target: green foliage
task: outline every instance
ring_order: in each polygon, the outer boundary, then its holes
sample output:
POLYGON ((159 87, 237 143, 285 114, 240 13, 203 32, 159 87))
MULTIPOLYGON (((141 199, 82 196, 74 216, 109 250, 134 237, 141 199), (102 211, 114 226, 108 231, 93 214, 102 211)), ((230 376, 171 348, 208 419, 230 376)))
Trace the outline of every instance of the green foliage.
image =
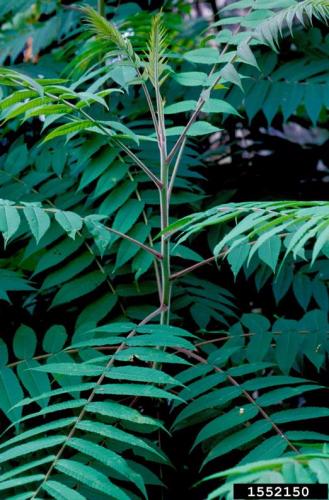
MULTIPOLYGON (((112 323, 77 335, 74 343, 63 350, 66 335, 62 330, 46 332, 44 346, 50 353, 42 357, 46 362, 40 364, 33 359, 34 352, 31 341, 26 337, 34 334, 27 329, 16 332, 14 347, 18 357, 28 358, 16 366, 24 366, 22 382, 27 386, 30 397, 20 401, 12 399, 11 406, 16 403, 13 418, 15 426, 23 428, 21 432, 1 445, 0 459, 2 464, 1 490, 6 491, 23 486, 20 474, 52 461, 57 474, 55 484, 44 475, 29 473, 29 483, 34 483, 35 493, 63 487, 63 495, 71 499, 70 478, 79 485, 79 495, 87 495, 85 487, 118 498, 130 498, 129 489, 136 487, 145 497, 148 478, 147 468, 140 474, 135 468, 134 461, 124 459, 123 453, 133 449, 136 457, 142 453, 147 462, 154 461, 166 464, 167 459, 147 436, 163 426, 158 419, 146 415, 131 407, 129 400, 138 397, 141 401, 147 398, 174 400, 178 398, 168 390, 160 387, 168 384, 173 387, 180 383, 165 372, 165 365, 187 363, 175 354, 158 350, 158 346, 165 346, 167 350, 182 348, 193 349, 189 334, 183 330, 155 325, 145 327, 127 323, 112 323), (57 445, 69 447, 74 453, 69 460, 43 454, 57 445), (48 381, 48 375, 62 385, 62 389, 51 389, 49 382, 47 387, 42 384, 43 378, 48 381), (22 409, 35 403, 42 409, 22 417, 22 409), (50 415, 46 424, 40 425, 29 422, 45 415, 50 415), (53 346, 49 342, 61 332, 62 341, 53 346), (148 363, 162 363, 162 370, 147 367, 148 363), (113 354, 109 356, 102 352, 102 346, 105 350, 109 346, 113 346, 113 354), (113 366, 114 362, 124 363, 131 359, 137 360, 130 365, 113 366), (116 480, 128 482, 126 491, 116 484, 116 480), (25 465, 16 467, 11 462, 19 457, 25 465), (65 428, 69 432, 74 429, 75 438, 66 439, 65 428), (38 382, 38 387, 29 386, 30 377, 38 382), (125 404, 118 402, 124 394, 129 401, 125 404), (91 389, 91 397, 82 397, 91 389), (91 456, 95 461, 93 466, 89 465, 91 456), (98 398, 102 395, 106 395, 106 401, 98 398), (100 379, 105 374, 105 385, 100 379)), ((14 385, 12 381, 7 387, 8 392, 13 394, 14 385)))
POLYGON ((181 396, 191 402, 180 411, 173 424, 174 428, 183 428, 202 424, 201 431, 197 434, 193 447, 198 446, 202 443, 206 454, 203 465, 234 450, 239 450, 243 447, 245 453, 250 452, 243 459, 243 463, 251 462, 266 458, 271 459, 282 455, 286 449, 296 451, 297 439, 290 439, 290 434, 294 436, 294 430, 285 433, 284 424, 328 416, 328 408, 320 408, 306 407, 273 411, 273 407, 279 402, 320 388, 319 386, 310 384, 304 379, 286 376, 270 376, 266 378, 256 376, 271 365, 259 362, 242 365, 223 371, 219 366, 225 362, 225 352, 229 348, 223 347, 221 351, 214 353, 210 356, 201 376, 198 368, 189 368, 181 374, 184 381, 194 380, 189 389, 183 389, 181 396), (266 452, 264 439, 273 441, 271 448, 266 445, 266 452), (258 393, 256 399, 251 396, 251 391, 258 393), (246 378, 248 374, 257 375, 250 379, 246 378), (226 410, 229 405, 233 409, 226 410), (264 388, 269 391, 263 392, 264 388))
MULTIPOLYGON (((289 256, 296 260, 305 260, 309 258, 312 266, 321 253, 325 255, 327 250, 326 246, 328 233, 328 204, 324 202, 310 202, 281 201, 277 202, 268 202, 232 204, 225 206, 215 207, 205 212, 196 214, 178 228, 183 234, 178 240, 178 244, 185 241, 191 235, 210 225, 225 224, 231 221, 235 222, 235 226, 214 246, 214 254, 216 258, 227 256, 235 276, 245 263, 247 268, 253 260, 253 266, 257 268, 258 260, 263 261, 274 273, 278 264, 281 249, 284 255, 280 261, 280 270, 289 256)), ((166 230, 167 234, 172 232, 170 225, 166 230)))
POLYGON ((282 113, 285 120, 293 115, 308 116, 315 125, 327 104, 327 39, 322 38, 320 27, 310 28, 311 22, 325 23, 329 16, 327 0, 284 1, 242 0, 226 6, 208 34, 206 23, 184 21, 191 8, 180 1, 151 16, 134 4, 115 5, 107 1, 96 10, 93 5, 63 8, 58 2, 19 2, 0 8, 2 64, 0 71, 3 154, 0 159, 0 230, 3 242, 0 264, 0 307, 8 314, 0 344, 0 408, 4 423, 0 444, 0 488, 3 498, 117 499, 144 498, 161 495, 173 457, 164 454, 164 439, 179 439, 179 430, 190 429, 194 437, 192 452, 202 464, 202 478, 208 462, 221 471, 208 478, 219 482, 209 498, 232 498, 232 482, 324 482, 328 470, 327 435, 316 427, 329 418, 329 405, 312 403, 312 397, 327 390, 317 379, 318 372, 325 368, 328 351, 328 202, 275 201, 210 204, 204 187, 206 155, 202 153, 214 138, 222 138, 226 120, 252 120, 262 108, 268 123, 282 113), (277 303, 290 293, 303 311, 299 318, 241 307, 226 274, 216 271, 199 276, 187 275, 208 262, 222 263, 226 257, 236 279, 254 277, 257 290, 269 283, 277 303), (291 31, 300 47, 304 36, 314 40, 313 51, 304 46, 293 64, 280 62, 280 38, 290 45, 291 31), (193 250, 188 243, 206 227, 212 256, 205 260, 202 244, 193 250), (226 471, 221 458, 233 457, 226 471))

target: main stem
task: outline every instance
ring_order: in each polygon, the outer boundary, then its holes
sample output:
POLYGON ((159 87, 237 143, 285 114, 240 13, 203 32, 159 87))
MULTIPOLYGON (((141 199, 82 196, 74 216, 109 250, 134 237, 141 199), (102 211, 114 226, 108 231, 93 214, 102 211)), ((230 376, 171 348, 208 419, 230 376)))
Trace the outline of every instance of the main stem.
MULTIPOLYGON (((158 68, 157 63, 155 66, 155 79, 156 83, 155 88, 157 116, 158 120, 157 132, 160 157, 160 183, 161 187, 159 187, 160 201, 161 232, 169 225, 169 207, 170 203, 169 186, 169 162, 166 161, 167 155, 167 147, 163 103, 161 96, 159 83, 158 68)), ((161 250, 162 260, 160 261, 161 269, 161 291, 162 289, 161 306, 166 306, 161 315, 161 324, 169 324, 170 318, 171 281, 170 280, 171 271, 170 260, 170 239, 163 234, 161 235, 161 250)))
MULTIPOLYGON (((161 263, 162 305, 167 308, 161 313, 161 324, 169 324, 170 312, 171 284, 170 279, 171 270, 170 263, 170 239, 163 234, 161 237, 161 250, 162 258, 161 263)), ((163 155, 161 155, 161 177, 162 187, 160 190, 160 203, 161 225, 161 232, 169 225, 169 198, 168 194, 169 188, 169 165, 166 163, 163 155)))

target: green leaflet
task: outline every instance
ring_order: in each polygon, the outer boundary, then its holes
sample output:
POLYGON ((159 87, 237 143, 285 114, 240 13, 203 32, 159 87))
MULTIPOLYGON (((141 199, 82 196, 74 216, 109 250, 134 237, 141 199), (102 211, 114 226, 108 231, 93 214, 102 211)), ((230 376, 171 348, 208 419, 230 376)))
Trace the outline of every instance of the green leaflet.
POLYGON ((197 436, 193 446, 194 447, 204 441, 230 429, 235 428, 239 425, 251 419, 256 416, 258 412, 257 408, 253 405, 247 405, 240 408, 238 407, 231 410, 224 415, 220 416, 213 420, 209 423, 205 425, 197 436))
POLYGON ((113 161, 117 156, 119 152, 115 149, 111 148, 106 148, 100 152, 97 156, 92 158, 89 162, 85 168, 80 181, 79 189, 83 189, 105 172, 111 167, 113 161))
POLYGON ((65 440, 65 436, 53 436, 51 437, 43 438, 27 443, 20 445, 14 447, 9 450, 0 453, 0 463, 3 463, 9 460, 11 460, 31 452, 37 451, 46 448, 50 448, 62 444, 65 440))
POLYGON ((259 460, 267 460, 274 459, 281 456, 288 447, 287 441, 282 438, 282 436, 277 435, 268 437, 262 442, 248 453, 241 462, 241 465, 250 463, 255 462, 259 460))
POLYGON ((277 340, 275 354, 278 365, 284 373, 288 373, 293 365, 300 348, 302 340, 301 337, 292 332, 287 331, 282 333, 277 340))
POLYGON ((114 240, 114 235, 107 229, 105 225, 98 221, 104 220, 104 216, 90 215, 85 218, 84 222, 91 235, 93 236, 95 243, 102 257, 105 253, 110 248, 112 243, 114 240))
POLYGON ((119 209, 114 219, 112 227, 117 230, 121 232, 126 233, 134 224, 142 212, 144 208, 144 203, 138 200, 130 199, 119 209))
POLYGON ((106 279, 105 275, 99 271, 95 271, 75 279, 63 285, 57 293, 54 298, 51 304, 51 308, 52 307, 58 306, 69 302, 75 299, 85 295, 93 291, 97 287, 101 285, 106 279))
POLYGON ((15 424, 27 421, 35 417, 43 416, 61 411, 78 408, 82 406, 86 403, 86 399, 75 399, 77 400, 67 401, 55 404, 51 404, 37 412, 29 414, 25 416, 20 418, 17 422, 14 422, 10 427, 15 424))
POLYGON ((303 407, 293 410, 283 410, 272 414, 272 418, 275 423, 281 423, 290 422, 292 417, 295 421, 299 420, 314 419, 314 418, 329 417, 329 409, 321 407, 303 407))
POLYGON ((9 418, 12 422, 16 422, 20 418, 21 414, 21 408, 16 408, 11 410, 14 405, 23 399, 24 395, 20 385, 13 371, 9 368, 4 367, 0 367, 0 389, 2 397, 0 399, 0 408, 3 412, 7 414, 9 418))
MULTIPOLYGON (((220 128, 216 127, 205 121, 199 120, 191 125, 187 134, 188 136, 193 137, 210 134, 217 132, 221 130, 220 128)), ((180 135, 183 131, 184 127, 179 126, 175 127, 168 127, 166 130, 166 134, 168 137, 172 136, 176 136, 180 135)))
MULTIPOLYGON (((24 486, 30 483, 39 482, 43 480, 45 476, 44 474, 33 474, 31 475, 25 476, 21 476, 18 478, 6 481, 0 483, 0 491, 6 490, 20 486, 24 486)), ((27 494, 29 495, 24 497, 29 499, 30 495, 31 494, 27 494)))
POLYGON ((325 460, 316 459, 314 459, 310 461, 309 466, 311 470, 315 473, 320 483, 324 484, 327 480, 329 472, 329 460, 323 461, 325 460))
POLYGON ((38 97, 22 104, 18 104, 11 110, 9 110, 8 114, 7 112, 5 117, 7 121, 8 120, 12 119, 21 114, 23 114, 33 108, 46 104, 51 101, 51 99, 47 97, 38 97))
POLYGON ((144 449, 151 453, 161 457, 161 455, 146 442, 142 439, 122 430, 112 426, 98 422, 91 421, 87 420, 84 420, 78 423, 77 427, 82 430, 101 435, 107 438, 113 439, 124 443, 130 447, 136 447, 144 449))
POLYGON ((46 457, 38 460, 34 460, 29 463, 20 466, 10 470, 0 475, 0 483, 9 479, 11 479, 15 476, 22 473, 39 466, 43 465, 52 461, 55 457, 55 455, 50 455, 46 457))
POLYGON ((174 340, 176 336, 179 337, 193 337, 193 335, 187 331, 182 328, 170 325, 165 325, 153 324, 149 323, 149 324, 137 327, 136 331, 139 333, 152 334, 164 334, 171 335, 174 340))
POLYGON ((58 264, 63 262, 67 258, 71 256, 77 250, 83 245, 83 238, 78 238, 74 240, 66 238, 65 239, 48 248, 46 253, 43 254, 38 261, 34 271, 34 275, 35 275, 57 265, 58 264))
POLYGON ((3 235, 5 243, 5 245, 7 244, 9 239, 16 233, 20 225, 20 217, 17 209, 13 206, 13 202, 10 202, 5 200, 1 200, 0 209, 0 231, 3 235))
POLYGON ((83 222, 80 216, 72 212, 68 211, 55 211, 55 219, 69 236, 73 239, 75 238, 77 232, 82 228, 83 222))
POLYGON ((100 491, 110 497, 111 496, 120 500, 129 500, 129 497, 124 493, 122 489, 116 486, 102 473, 89 466, 73 460, 60 459, 55 466, 56 470, 65 474, 80 482, 89 486, 96 491, 100 491))
POLYGON ((25 120, 26 119, 32 118, 36 116, 38 117, 41 115, 47 116, 48 115, 55 115, 53 116, 59 115, 72 113, 72 109, 68 106, 64 104, 48 104, 48 105, 35 107, 30 111, 26 112, 25 116, 25 120))
POLYGON ((315 390, 319 390, 322 386, 312 385, 303 385, 296 387, 286 387, 277 389, 267 392, 259 397, 257 401, 260 405, 264 407, 276 404, 281 401, 285 400, 288 398, 297 396, 309 391, 315 390))
POLYGON ((161 427, 160 423, 154 419, 149 417, 143 416, 140 412, 136 410, 120 404, 112 402, 94 402, 89 404, 86 408, 87 412, 95 413, 99 415, 102 415, 121 420, 126 420, 137 424, 144 425, 148 425, 157 427, 161 427))
POLYGON ((274 236, 274 237, 266 241, 259 247, 258 252, 260 259, 264 261, 274 272, 277 264, 280 252, 281 246, 281 240, 278 236, 274 236))
POLYGON ((208 64, 212 65, 220 62, 220 55, 218 50, 214 48, 202 48, 196 49, 185 53, 183 58, 188 61, 194 63, 204 64, 208 64))
POLYGON ((239 74, 232 63, 227 63, 221 71, 221 75, 225 83, 226 81, 236 85, 242 89, 242 85, 241 78, 239 74))
POLYGON ((244 383, 243 386, 247 391, 253 391, 258 390, 269 387, 288 384, 297 384, 303 382, 307 382, 306 379, 288 376, 280 375, 272 375, 265 378, 261 377, 257 377, 244 383))
POLYGON ((13 93, 7 97, 1 100, 0 107, 1 111, 2 111, 11 106, 28 98, 32 97, 36 97, 38 94, 33 90, 21 90, 13 93))
POLYGON ((158 346, 167 347, 180 347, 193 350, 194 347, 192 343, 183 338, 179 337, 175 337, 164 333, 154 334, 150 333, 145 335, 140 335, 127 340, 127 345, 132 346, 138 346, 145 347, 143 346, 160 347, 158 346))
POLYGON ((115 161, 110 164, 107 169, 98 179, 97 184, 93 192, 92 197, 95 198, 101 196, 118 185, 120 181, 126 177, 128 168, 127 164, 121 161, 115 161))
MULTIPOLYGON (((115 268, 122 266, 132 259, 139 249, 138 246, 127 240, 123 239, 121 243, 116 257, 115 268)), ((144 243, 151 229, 141 223, 137 223, 129 232, 128 235, 138 241, 144 243)))
POLYGON ((42 489, 45 491, 57 500, 83 500, 86 498, 76 491, 63 484, 53 480, 48 480, 43 484, 42 489))
POLYGON ((78 317, 77 322, 77 327, 84 324, 94 320, 96 315, 98 321, 101 321, 115 306, 118 300, 118 297, 110 293, 105 293, 98 299, 92 302, 82 311, 78 317))
POLYGON ((198 72, 181 72, 183 73, 179 73, 174 76, 175 79, 180 85, 185 86, 206 86, 207 84, 208 77, 206 73, 198 72))
MULTIPOLYGON (((95 333, 104 333, 108 334, 113 333, 117 334, 124 333, 128 333, 135 329, 137 325, 135 323, 127 322, 116 322, 108 324, 95 328, 91 329, 95 333)), ((140 328, 138 331, 141 331, 140 328)), ((142 330, 143 333, 145 331, 143 330, 142 330)))
POLYGON ((233 273, 235 278, 239 272, 244 264, 249 254, 250 249, 248 243, 246 239, 241 239, 241 243, 240 243, 230 250, 227 257, 228 262, 230 265, 233 273))
MULTIPOLYGON (((28 392, 31 397, 36 397, 46 392, 50 391, 50 382, 47 374, 43 373, 39 375, 34 372, 34 369, 40 366, 38 362, 32 359, 27 359, 18 365, 17 369, 17 373, 21 382, 28 392)), ((42 409, 47 406, 48 400, 46 399, 39 403, 42 409)))
POLYGON ((164 113, 169 115, 179 113, 192 111, 196 108, 197 102, 196 100, 185 100, 187 101, 183 101, 173 104, 169 105, 164 108, 164 113))
POLYGON ((32 233, 35 238, 38 244, 41 238, 42 238, 49 228, 50 224, 50 219, 47 213, 39 207, 31 205, 24 207, 23 211, 28 223, 30 229, 32 233))
POLYGON ((219 99, 209 98, 205 103, 202 108, 202 112, 209 113, 217 113, 233 115, 239 115, 239 114, 235 108, 229 103, 223 100, 219 99))
POLYGON ((186 388, 181 391, 180 395, 183 399, 187 401, 192 400, 208 391, 209 389, 213 388, 216 384, 220 384, 226 380, 226 374, 215 372, 217 373, 212 373, 201 378, 195 381, 190 383, 186 388))
POLYGON ((312 284, 310 278, 306 275, 302 273, 298 273, 294 278, 293 283, 293 289, 296 298, 301 307, 306 311, 312 296, 312 284))
POLYGON ((41 286, 42 289, 45 290, 54 286, 61 284, 74 278, 87 268, 94 260, 94 256, 87 252, 71 260, 68 264, 64 265, 59 269, 53 272, 48 274, 41 286))
POLYGON ((174 378, 159 370, 153 368, 137 367, 132 366, 118 367, 115 366, 107 368, 100 366, 88 364, 66 363, 59 363, 55 364, 49 363, 48 365, 35 368, 36 371, 58 374, 65 374, 70 373, 71 376, 96 376, 105 372, 106 378, 134 381, 135 382, 151 382, 161 384, 177 384, 178 382, 174 378))
POLYGON ((56 421, 41 425, 37 427, 20 433, 0 445, 0 449, 11 446, 18 442, 52 430, 62 429, 74 423, 76 418, 71 417, 69 418, 65 418, 56 420, 56 421))
POLYGON ((116 190, 109 194, 104 200, 100 206, 99 211, 102 214, 106 214, 110 216, 112 214, 127 201, 136 188, 136 182, 128 180, 121 183, 116 189, 116 190))
POLYGON ((50 353, 54 353, 60 351, 63 347, 65 343, 67 338, 67 334, 65 328, 61 325, 53 325, 46 333, 43 340, 43 348, 46 352, 50 353))
POLYGON ((92 121, 88 120, 82 120, 78 121, 74 121, 70 123, 65 124, 58 127, 48 134, 46 136, 43 140, 44 143, 49 141, 55 138, 75 133, 80 132, 89 128, 93 126, 94 125, 92 121))
POLYGON ((237 55, 243 62, 259 69, 259 67, 256 59, 250 47, 246 41, 244 41, 237 46, 237 55))
POLYGON ((130 468, 126 460, 116 453, 112 451, 87 440, 78 438, 71 438, 68 444, 70 447, 96 459, 113 469, 124 477, 129 479, 132 483, 136 484, 140 491, 146 496, 145 484, 141 475, 137 474, 134 470, 130 468))
POLYGON ((218 444, 213 447, 204 460, 203 465, 207 464, 210 461, 231 451, 244 445, 249 443, 255 439, 267 433, 271 428, 271 424, 265 420, 263 420, 252 424, 248 427, 235 433, 224 439, 218 444))
POLYGON ((235 399, 241 394, 242 390, 237 387, 224 387, 226 388, 214 390, 213 392, 204 395, 191 402, 187 407, 183 409, 175 420, 172 426, 176 427, 180 424, 185 420, 191 419, 191 417, 204 411, 208 408, 214 406, 219 406, 235 399))
POLYGON ((21 401, 14 406, 16 407, 25 406, 35 402, 42 399, 52 397, 69 393, 73 394, 78 393, 78 394, 82 391, 86 390, 90 390, 94 387, 92 383, 86 383, 82 384, 67 385, 59 389, 55 389, 53 390, 33 398, 26 398, 21 401))
POLYGON ((35 332, 30 328, 25 325, 21 325, 17 330, 14 337, 13 346, 14 352, 18 359, 23 359, 32 358, 35 353, 36 348, 37 344, 37 340, 35 332))

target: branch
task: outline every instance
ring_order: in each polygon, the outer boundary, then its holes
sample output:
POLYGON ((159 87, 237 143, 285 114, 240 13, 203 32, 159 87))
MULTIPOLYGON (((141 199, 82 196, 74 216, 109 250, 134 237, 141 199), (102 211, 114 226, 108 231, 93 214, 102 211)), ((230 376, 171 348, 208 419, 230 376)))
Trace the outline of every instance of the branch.
MULTIPOLYGON (((155 256, 158 260, 162 260, 162 254, 145 244, 133 238, 128 235, 117 230, 107 226, 103 224, 103 227, 108 231, 124 239, 125 239, 138 246, 147 252, 155 256)), ((46 212, 55 213, 61 210, 55 207, 51 208, 41 208, 46 212)), ((15 208, 19 210, 24 210, 25 207, 22 205, 11 205, 15 208)), ((81 221, 85 221, 85 218, 81 217, 81 221)), ((97 224, 92 221, 90 222, 93 224, 97 224)))
MULTIPOLYGON (((84 245, 93 257, 96 264, 99 269, 106 277, 106 282, 108 285, 112 294, 117 296, 120 308, 124 315, 127 314, 124 307, 114 287, 97 256, 87 241, 84 241, 84 245)), ((6 175, 17 182, 23 184, 27 188, 36 194, 40 195, 39 191, 35 188, 34 188, 29 185, 24 181, 18 177, 0 168, 1 173, 6 175)), ((46 198, 47 203, 54 208, 56 208, 52 201, 46 198)), ((77 231, 77 234, 81 237, 80 231, 77 231)), ((154 263, 157 264, 157 262, 155 259, 154 263)))
MULTIPOLYGON (((163 185, 161 181, 135 154, 124 144, 119 140, 118 139, 114 139, 112 138, 112 141, 120 146, 127 154, 130 158, 134 160, 134 161, 154 183, 157 187, 158 189, 162 189, 163 185)), ((111 135, 107 134, 108 136, 112 137, 111 135)))
MULTIPOLYGON (((157 286, 159 301, 161 304, 162 291, 161 282, 160 271, 158 263, 159 262, 155 259, 154 258, 153 263, 157 285, 157 286)), ((145 225, 149 225, 149 222, 147 214, 144 208, 142 213, 145 225)), ((138 187, 136 187, 135 190, 136 196, 139 201, 143 201, 139 191, 138 187)), ((153 240, 150 234, 149 234, 148 238, 150 247, 153 247, 153 240)), ((128 175, 131 181, 133 181, 134 177, 128 169, 128 175)))
MULTIPOLYGON (((156 115, 150 94, 147 86, 146 83, 142 83, 142 88, 148 104, 152 119, 155 131, 157 135, 157 136, 159 140, 158 131, 158 125, 156 115)), ((138 72, 139 78, 143 78, 138 69, 138 72)))
MULTIPOLYGON (((209 96, 211 92, 214 88, 220 81, 222 77, 220 74, 208 89, 202 91, 198 100, 197 105, 195 110, 192 114, 181 135, 176 142, 166 159, 167 162, 170 163, 183 142, 186 138, 189 130, 191 126, 195 121, 201 111, 202 108, 209 96)), ((229 47, 230 43, 228 42, 221 53, 221 57, 226 53, 229 47)), ((215 71, 218 64, 215 64, 207 77, 210 78, 215 71)), ((232 34, 233 38, 239 31, 242 25, 239 25, 236 30, 232 34)), ((230 62, 233 63, 236 57, 236 53, 231 57, 230 62)), ((247 39, 248 40, 252 39, 250 35, 247 39)))
POLYGON ((172 174, 170 180, 168 191, 168 203, 170 200, 175 181, 180 164, 180 163, 184 149, 186 142, 186 138, 185 138, 180 146, 172 174))
POLYGON ((158 260, 162 260, 163 257, 161 253, 148 246, 137 240, 123 233, 112 228, 108 227, 104 225, 104 228, 110 232, 124 239, 125 239, 138 246, 147 252, 151 254, 157 258, 158 260))
MULTIPOLYGON (((217 256, 213 256, 186 268, 171 275, 170 280, 174 280, 181 277, 188 273, 193 271, 198 268, 211 263, 218 259, 225 257, 226 257, 230 250, 230 249, 220 252, 217 256)), ((252 246, 252 245, 256 244, 257 240, 249 242, 248 241, 248 245, 252 246)), ((280 237, 284 237, 287 236, 287 233, 282 233, 277 235, 280 237)), ((257 210, 255 208, 251 210, 257 210)))
POLYGON ((213 370, 218 372, 224 374, 229 382, 234 386, 239 388, 246 399, 257 408, 261 415, 269 422, 276 433, 287 442, 288 446, 296 453, 299 453, 299 451, 290 441, 284 433, 273 421, 270 416, 257 402, 249 393, 249 392, 242 388, 241 384, 237 380, 227 373, 222 369, 210 363, 203 357, 193 352, 183 348, 177 348, 176 351, 186 355, 187 357, 191 357, 200 363, 205 364, 211 366, 213 370))
POLYGON ((197 263, 171 275, 169 280, 174 280, 181 277, 188 273, 193 271, 198 268, 203 266, 204 265, 209 264, 216 260, 216 259, 226 255, 226 252, 222 252, 224 253, 217 256, 213 256, 207 259, 197 263))
POLYGON ((142 326, 150 322, 154 318, 163 312, 163 310, 167 307, 161 304, 160 307, 151 313, 139 323, 135 329, 131 331, 123 342, 119 346, 109 360, 102 373, 99 377, 85 404, 76 419, 70 431, 51 464, 43 479, 30 499, 35 500, 37 497, 42 487, 48 480, 58 461, 61 457, 66 448, 69 441, 75 433, 80 422, 82 421, 87 410, 87 406, 92 402, 96 394, 97 389, 103 382, 107 372, 113 365, 115 361, 115 357, 126 347, 126 341, 135 335, 138 327, 142 326))
POLYGON ((112 142, 118 144, 126 153, 146 174, 155 184, 159 189, 163 188, 160 180, 130 149, 129 147, 124 144, 119 140, 114 138, 103 125, 96 120, 88 113, 82 109, 78 108, 70 102, 60 97, 47 92, 44 94, 49 97, 63 103, 72 109, 81 114, 87 119, 91 121, 97 127, 106 135, 111 138, 112 142))

